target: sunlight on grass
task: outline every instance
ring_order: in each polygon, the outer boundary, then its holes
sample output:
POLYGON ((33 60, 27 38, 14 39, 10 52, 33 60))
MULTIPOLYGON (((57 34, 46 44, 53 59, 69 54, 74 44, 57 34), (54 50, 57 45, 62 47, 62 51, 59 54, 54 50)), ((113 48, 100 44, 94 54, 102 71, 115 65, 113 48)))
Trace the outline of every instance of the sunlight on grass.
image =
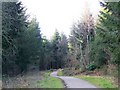
POLYGON ((64 87, 61 80, 57 78, 51 77, 50 78, 50 73, 52 72, 46 72, 45 71, 43 80, 39 81, 38 82, 37 86, 41 88, 63 88, 64 87))
POLYGON ((63 72, 61 71, 62 70, 58 71, 57 75, 59 76, 63 76, 63 72))
POLYGON ((95 85, 100 88, 117 88, 117 85, 114 85, 110 79, 104 77, 98 76, 86 76, 80 75, 82 76, 75 76, 76 78, 80 78, 89 82, 95 85))

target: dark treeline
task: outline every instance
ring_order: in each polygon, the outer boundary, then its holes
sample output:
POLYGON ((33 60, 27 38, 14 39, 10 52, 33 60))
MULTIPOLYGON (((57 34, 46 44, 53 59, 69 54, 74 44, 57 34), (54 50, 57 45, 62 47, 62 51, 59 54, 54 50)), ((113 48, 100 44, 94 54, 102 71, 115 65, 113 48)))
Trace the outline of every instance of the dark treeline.
POLYGON ((55 32, 53 37, 52 40, 48 41, 45 37, 41 38, 43 39, 42 42, 42 58, 40 58, 40 64, 39 62, 40 69, 44 70, 49 69, 53 69, 64 68, 65 66, 67 57, 68 49, 67 45, 68 45, 67 37, 63 34, 60 35, 58 31, 56 29, 56 32, 55 32))
POLYGON ((99 20, 95 23, 94 17, 92 15, 89 11, 89 9, 87 9, 86 13, 82 16, 83 18, 76 23, 74 23, 71 29, 71 34, 68 39, 63 33, 61 34, 56 30, 51 40, 47 40, 40 32, 40 29, 39 24, 35 18, 31 19, 33 20, 28 20, 28 16, 26 15, 26 11, 24 7, 22 6, 21 2, 3 2, 2 5, 2 72, 3 74, 12 76, 24 72, 26 72, 30 66, 35 66, 39 67, 39 70, 57 69, 60 68, 68 67, 70 68, 81 69, 81 71, 99 69, 104 67, 112 71, 107 71, 107 73, 117 71, 118 65, 120 62, 120 29, 119 31, 120 25, 119 26, 120 18, 119 20, 120 14, 120 2, 112 3, 101 3, 103 10, 102 9, 99 15, 99 20))
POLYGON ((67 39, 65 35, 63 34, 59 35, 59 32, 56 31, 51 41, 49 41, 44 37, 41 35, 39 25, 39 24, 34 17, 31 21, 29 19, 28 21, 28 16, 26 14, 25 9, 22 5, 21 2, 3 2, 2 5, 2 70, 3 74, 10 75, 16 75, 24 71, 25 72, 28 70, 29 66, 38 66, 40 70, 52 69, 57 68, 63 68, 65 64, 65 62, 67 55, 67 49, 68 51, 67 44, 67 39))
POLYGON ((2 5, 2 50, 3 48, 2 53, 2 73, 5 74, 11 75, 15 75, 19 73, 27 70, 27 67, 28 63, 36 61, 37 56, 40 54, 42 41, 40 32, 38 24, 35 19, 34 19, 30 21, 27 20, 27 16, 25 14, 25 9, 22 7, 20 2, 3 2, 2 5))

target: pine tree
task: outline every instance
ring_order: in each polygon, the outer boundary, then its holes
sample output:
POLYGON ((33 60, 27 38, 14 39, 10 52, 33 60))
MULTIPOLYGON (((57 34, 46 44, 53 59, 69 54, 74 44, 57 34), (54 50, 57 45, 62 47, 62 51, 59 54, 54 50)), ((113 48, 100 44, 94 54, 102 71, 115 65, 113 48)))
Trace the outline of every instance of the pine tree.
POLYGON ((18 47, 17 45, 19 44, 17 44, 19 40, 19 39, 22 35, 22 34, 26 28, 26 26, 27 26, 25 13, 23 9, 25 8, 21 7, 21 2, 3 2, 2 5, 2 27, 3 25, 2 30, 2 44, 3 48, 2 46, 3 52, 2 56, 3 58, 2 62, 3 67, 2 70, 3 68, 3 73, 9 74, 7 73, 11 74, 12 71, 13 74, 18 72, 21 70, 17 68, 19 68, 16 64, 18 52, 18 47))

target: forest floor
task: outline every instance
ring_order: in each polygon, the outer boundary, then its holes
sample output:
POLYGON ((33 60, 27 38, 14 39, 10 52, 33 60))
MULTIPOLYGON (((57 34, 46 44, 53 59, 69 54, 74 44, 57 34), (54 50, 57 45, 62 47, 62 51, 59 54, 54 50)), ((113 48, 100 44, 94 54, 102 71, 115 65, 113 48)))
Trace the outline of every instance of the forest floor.
POLYGON ((27 73, 26 74, 21 76, 22 75, 15 76, 17 77, 4 78, 2 81, 2 88, 37 88, 37 82, 41 80, 43 77, 42 72, 41 72, 37 70, 35 71, 31 71, 27 73))

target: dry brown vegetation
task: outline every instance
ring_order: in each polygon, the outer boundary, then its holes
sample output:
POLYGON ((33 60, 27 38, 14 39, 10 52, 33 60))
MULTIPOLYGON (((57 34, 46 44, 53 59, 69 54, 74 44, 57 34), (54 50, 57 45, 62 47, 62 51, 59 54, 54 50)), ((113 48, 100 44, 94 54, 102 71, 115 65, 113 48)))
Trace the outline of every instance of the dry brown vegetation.
POLYGON ((4 78, 3 81, 3 88, 37 88, 37 82, 41 80, 43 75, 42 76, 42 72, 38 71, 31 71, 33 72, 28 72, 27 74, 20 76, 22 75, 19 75, 15 77, 4 78))

